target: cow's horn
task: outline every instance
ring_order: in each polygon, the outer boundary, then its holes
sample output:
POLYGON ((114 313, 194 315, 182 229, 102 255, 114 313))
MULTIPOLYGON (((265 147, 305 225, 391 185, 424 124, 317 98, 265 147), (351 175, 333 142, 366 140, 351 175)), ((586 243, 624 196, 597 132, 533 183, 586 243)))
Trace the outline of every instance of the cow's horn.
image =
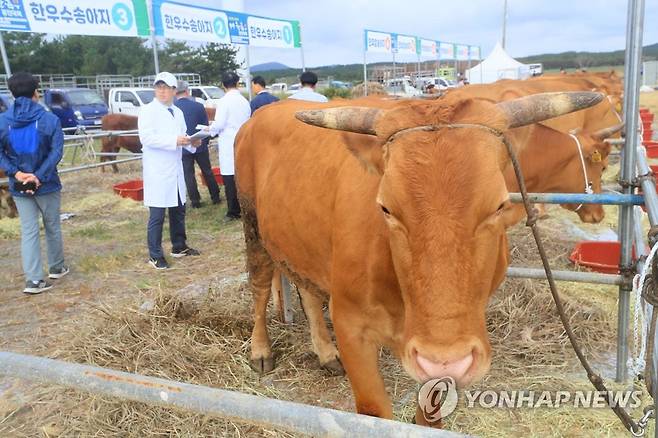
POLYGON ((509 123, 509 128, 519 127, 539 122, 590 107, 600 102, 604 97, 603 93, 593 92, 558 92, 554 93, 544 93, 527 96, 496 104, 507 116, 509 123))
POLYGON ((376 135, 375 125, 378 118, 383 111, 375 108, 359 107, 337 107, 335 108, 304 110, 295 113, 296 118, 305 123, 316 126, 332 129, 372 135, 376 135))
POLYGON ((593 133, 592 136, 595 140, 599 140, 600 141, 610 137, 623 129, 625 123, 621 123, 616 125, 606 128, 600 130, 593 133))

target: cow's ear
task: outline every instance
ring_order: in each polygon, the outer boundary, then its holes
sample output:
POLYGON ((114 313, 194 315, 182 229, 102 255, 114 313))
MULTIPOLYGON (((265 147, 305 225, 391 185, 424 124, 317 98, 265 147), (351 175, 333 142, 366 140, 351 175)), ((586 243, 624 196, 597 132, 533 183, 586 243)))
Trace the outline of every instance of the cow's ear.
POLYGON ((344 132, 342 135, 342 139, 348 150, 355 156, 368 172, 376 174, 382 175, 384 170, 384 154, 381 140, 377 137, 369 135, 362 135, 344 132))

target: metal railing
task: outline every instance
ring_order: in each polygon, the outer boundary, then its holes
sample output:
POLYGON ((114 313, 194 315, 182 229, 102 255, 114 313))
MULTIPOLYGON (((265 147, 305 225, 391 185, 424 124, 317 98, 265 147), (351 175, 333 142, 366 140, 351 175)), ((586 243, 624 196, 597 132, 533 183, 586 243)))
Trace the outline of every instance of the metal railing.
POLYGON ((77 390, 193 412, 259 426, 317 437, 367 437, 379 438, 384 436, 417 438, 432 437, 456 438, 465 436, 454 432, 428 428, 375 417, 241 393, 123 372, 115 370, 8 352, 0 352, 0 375, 30 380, 43 383, 60 385, 77 390))

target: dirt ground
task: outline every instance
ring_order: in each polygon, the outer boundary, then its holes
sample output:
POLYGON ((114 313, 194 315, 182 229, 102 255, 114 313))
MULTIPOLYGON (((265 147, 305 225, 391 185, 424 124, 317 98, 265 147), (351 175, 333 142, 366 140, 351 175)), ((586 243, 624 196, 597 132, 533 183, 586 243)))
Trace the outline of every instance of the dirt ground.
MULTIPOLYGON (((23 296, 18 219, 0 219, 0 349, 60 359, 349 411, 355 409, 349 386, 345 377, 331 377, 321 370, 312 352, 305 319, 296 301, 293 325, 283 324, 274 316, 269 324, 278 367, 268 376, 258 377, 248 366, 251 298, 246 286, 244 247, 241 224, 221 225, 224 207, 209 206, 208 192, 201 188, 206 207, 188 211, 188 242, 203 253, 201 257, 173 261, 172 269, 160 273, 148 266, 145 239, 146 209, 139 203, 113 195, 111 185, 139 176, 139 164, 122 165, 119 175, 92 170, 63 176, 63 212, 76 215, 62 223, 67 259, 73 270, 50 291, 39 296, 23 296), (201 296, 202 305, 190 307, 182 296, 201 296)), ((291 436, 277 431, 182 412, 0 377, 0 437, 98 436, 291 436)), ((544 282, 524 280, 507 280, 491 300, 488 323, 494 355, 492 370, 474 389, 589 390, 589 385, 565 337, 544 282)), ((482 436, 620 436, 625 430, 607 409, 468 409, 461 405, 447 420, 446 429, 482 436)), ((559 283, 575 330, 587 353, 607 381, 614 376, 617 289, 613 287, 559 283)), ((606 218, 601 225, 580 224, 576 215, 553 205, 541 225, 553 267, 572 270, 567 258, 577 240, 598 237, 616 225, 616 208, 606 207, 606 218)), ((412 421, 417 386, 388 352, 382 351, 380 362, 398 421, 412 421)), ((520 225, 510 231, 513 266, 540 266, 529 231, 520 225)), ((607 176, 614 179, 613 166, 607 176)))

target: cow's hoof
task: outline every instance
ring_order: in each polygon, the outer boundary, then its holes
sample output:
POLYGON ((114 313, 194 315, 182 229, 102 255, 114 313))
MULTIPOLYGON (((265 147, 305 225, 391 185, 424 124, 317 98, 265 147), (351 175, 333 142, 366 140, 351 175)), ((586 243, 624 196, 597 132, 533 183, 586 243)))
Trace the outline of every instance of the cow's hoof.
POLYGON ((252 369, 262 375, 271 372, 274 368, 275 362, 273 356, 265 358, 250 359, 250 365, 252 369))
POLYGON ((339 358, 336 358, 322 365, 321 364, 321 368, 328 372, 332 376, 341 376, 345 375, 345 371, 339 358))

